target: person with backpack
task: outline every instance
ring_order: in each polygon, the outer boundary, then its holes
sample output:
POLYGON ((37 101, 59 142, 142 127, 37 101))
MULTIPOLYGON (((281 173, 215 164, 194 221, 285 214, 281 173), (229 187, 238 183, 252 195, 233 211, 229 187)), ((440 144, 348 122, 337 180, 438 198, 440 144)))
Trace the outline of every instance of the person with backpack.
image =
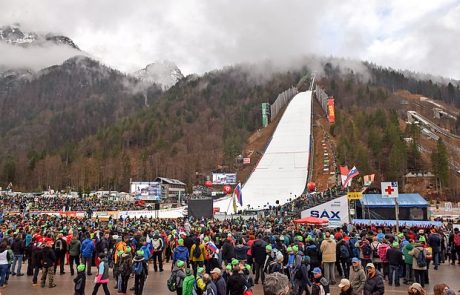
POLYGON ((54 249, 56 256, 57 261, 54 267, 54 274, 56 274, 57 266, 59 262, 60 272, 61 275, 65 274, 64 270, 64 266, 65 256, 67 252, 67 244, 65 240, 63 239, 63 235, 61 232, 57 237, 56 241, 54 243, 54 249))
POLYGON ((305 292, 306 295, 310 295, 309 285, 310 286, 312 285, 309 278, 310 264, 309 266, 310 260, 308 256, 303 256, 302 262, 300 266, 294 273, 294 278, 293 282, 294 282, 293 286, 295 291, 297 295, 301 295, 305 292))
POLYGON ((120 285, 121 289, 119 289, 120 293, 126 293, 130 276, 132 273, 132 260, 133 260, 131 252, 131 247, 128 246, 123 254, 121 255, 120 260, 118 272, 119 272, 119 282, 121 279, 121 283, 120 285))
POLYGON ((426 258, 427 252, 426 250, 420 242, 418 240, 414 248, 414 249, 409 252, 409 255, 413 256, 413 261, 412 268, 414 271, 414 275, 416 282, 420 284, 423 288, 425 285, 425 275, 427 267, 427 263, 426 258))
POLYGON ((85 293, 86 278, 85 269, 85 265, 83 264, 76 266, 77 271, 77 275, 74 279, 74 295, 84 295, 85 293))
POLYGON ((351 254, 350 253, 351 251, 349 247, 348 242, 343 239, 342 238, 337 245, 338 249, 337 249, 339 265, 341 270, 342 276, 345 278, 349 278, 350 264, 350 258, 351 254))
POLYGON ((282 253, 277 251, 276 258, 269 266, 268 269, 268 273, 271 273, 269 274, 276 272, 284 273, 283 262, 284 261, 284 257, 282 253))
POLYGON ((322 294, 326 295, 330 295, 330 291, 329 282, 326 278, 322 276, 322 272, 320 268, 314 268, 312 272, 313 274, 312 290, 311 295, 322 295, 322 294))
POLYGON ((183 283, 186 276, 185 272, 185 268, 186 264, 183 260, 177 260, 175 264, 174 265, 171 275, 167 282, 168 289, 172 292, 176 292, 177 295, 182 295, 183 289, 183 283))
POLYGON ((76 235, 74 235, 69 243, 69 262, 70 270, 72 277, 74 274, 74 263, 76 268, 80 263, 80 253, 81 243, 78 239, 76 235))
POLYGON ((194 286, 196 281, 194 276, 192 270, 188 269, 186 271, 186 275, 183 281, 182 295, 193 295, 194 290, 194 286))
POLYGON ((364 236, 360 242, 359 241, 360 256, 362 263, 366 265, 372 262, 372 249, 368 240, 367 240, 364 236))
MULTIPOLYGON (((97 274, 95 280, 95 285, 93 290, 92 295, 96 295, 101 285, 102 286, 105 294, 106 295, 110 295, 110 293, 108 289, 109 275, 109 268, 107 256, 103 253, 99 254, 100 261, 99 265, 97 269, 97 274)), ((126 290, 122 293, 126 294, 126 290)))
POLYGON ((194 275, 196 275, 198 266, 199 267, 203 267, 206 255, 206 250, 204 245, 199 238, 196 238, 191 248, 191 256, 192 268, 194 275))
POLYGON ((378 238, 378 236, 374 236, 373 239, 372 243, 370 244, 372 251, 372 263, 377 267, 375 268, 381 272, 382 272, 382 262, 380 257, 378 253, 378 249, 381 243, 378 238))
POLYGON ((154 269, 155 272, 159 271, 158 270, 163 273, 163 258, 164 242, 158 231, 155 231, 153 237, 151 241, 152 249, 152 257, 154 269), (158 262, 158 268, 157 265, 157 260, 158 262))
POLYGON ((203 277, 205 273, 205 271, 203 267, 199 267, 197 270, 197 273, 195 277, 196 278, 196 282, 194 286, 194 293, 197 293, 195 294, 200 295, 204 293, 206 286, 205 281, 204 283, 203 277))
POLYGON ((133 260, 133 272, 135 277, 134 290, 134 294, 137 295, 141 295, 143 292, 144 284, 146 279, 148 275, 148 265, 146 261, 145 262, 144 251, 139 249, 136 253, 136 255, 133 260))

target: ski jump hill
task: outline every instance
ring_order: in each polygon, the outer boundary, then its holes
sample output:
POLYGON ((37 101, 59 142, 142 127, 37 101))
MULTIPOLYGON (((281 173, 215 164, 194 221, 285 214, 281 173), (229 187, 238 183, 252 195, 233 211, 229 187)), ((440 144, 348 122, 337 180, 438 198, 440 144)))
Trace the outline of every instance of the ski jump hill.
MULTIPOLYGON (((256 210, 263 209, 269 205, 275 206, 278 200, 280 205, 288 202, 288 199, 301 195, 304 191, 307 181, 310 155, 312 106, 312 91, 305 91, 297 94, 289 103, 282 117, 264 154, 242 189, 243 201, 243 205, 240 209, 247 209, 249 207, 256 210)), ((221 212, 233 213, 233 206, 229 204, 232 198, 225 198, 214 203, 214 207, 219 207, 221 212)))

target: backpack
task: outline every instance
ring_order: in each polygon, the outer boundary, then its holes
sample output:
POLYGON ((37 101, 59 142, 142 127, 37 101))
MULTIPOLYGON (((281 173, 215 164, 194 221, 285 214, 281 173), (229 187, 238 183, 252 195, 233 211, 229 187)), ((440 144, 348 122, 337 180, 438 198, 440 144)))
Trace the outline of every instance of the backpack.
POLYGON ((136 261, 133 266, 133 271, 135 275, 143 275, 144 271, 143 265, 142 261, 136 261))
POLYGON ((56 239, 55 245, 55 249, 59 251, 62 251, 63 249, 63 245, 62 240, 58 239, 57 241, 56 239))
POLYGON ((303 277, 302 272, 300 267, 299 267, 295 269, 294 279, 301 280, 303 277))
POLYGON ((458 234, 454 234, 454 244, 456 247, 460 247, 460 233, 456 233, 458 234))
POLYGON ((339 249, 340 257, 342 259, 347 259, 351 256, 350 255, 348 248, 345 245, 341 245, 339 249))
POLYGON ((364 244, 362 248, 363 258, 367 259, 371 257, 372 251, 372 250, 369 244, 364 244))
POLYGON ((170 292, 176 292, 177 286, 176 287, 177 280, 177 276, 176 272, 172 272, 171 275, 167 281, 167 287, 170 292))
POLYGON ((423 249, 421 249, 418 254, 416 258, 417 266, 420 267, 426 267, 427 265, 427 263, 425 253, 423 249))
POLYGON ((378 246, 381 244, 377 244, 377 246, 373 246, 376 244, 371 244, 372 246, 372 251, 373 249, 372 253, 374 258, 378 258, 380 257, 378 253, 378 246))
POLYGON ((161 244, 160 240, 158 239, 153 239, 152 241, 152 245, 154 250, 158 250, 160 248, 161 244))
POLYGON ((196 258, 200 258, 201 254, 201 251, 200 246, 195 246, 195 248, 193 252, 193 256, 196 258))
POLYGON ((193 290, 193 295, 199 295, 203 294, 203 290, 200 289, 197 284, 197 280, 195 280, 193 290))

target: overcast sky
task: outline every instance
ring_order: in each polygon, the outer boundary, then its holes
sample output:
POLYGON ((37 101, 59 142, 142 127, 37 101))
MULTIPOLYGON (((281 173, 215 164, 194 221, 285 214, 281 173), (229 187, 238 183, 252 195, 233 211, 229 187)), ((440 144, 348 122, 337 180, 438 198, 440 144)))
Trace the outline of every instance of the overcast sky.
POLYGON ((0 23, 5 24, 20 23, 25 30, 61 33, 70 37, 79 47, 106 64, 125 72, 131 72, 157 60, 170 60, 176 63, 185 74, 200 73, 234 63, 269 59, 281 61, 311 53, 328 56, 347 57, 371 61, 378 64, 456 78, 460 78, 460 1, 447 0, 443 1, 399 0, 387 1, 328 1, 292 1, 202 0, 164 1, 142 0, 0 0, 0 23))

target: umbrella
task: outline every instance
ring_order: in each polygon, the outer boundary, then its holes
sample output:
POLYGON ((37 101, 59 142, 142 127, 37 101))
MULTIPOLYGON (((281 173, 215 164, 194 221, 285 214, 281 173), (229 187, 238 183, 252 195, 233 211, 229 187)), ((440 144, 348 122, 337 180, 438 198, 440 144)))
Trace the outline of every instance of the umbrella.
POLYGON ((329 221, 324 219, 313 217, 305 217, 307 218, 303 218, 294 220, 294 223, 301 224, 308 224, 319 225, 323 225, 329 223, 329 221))

